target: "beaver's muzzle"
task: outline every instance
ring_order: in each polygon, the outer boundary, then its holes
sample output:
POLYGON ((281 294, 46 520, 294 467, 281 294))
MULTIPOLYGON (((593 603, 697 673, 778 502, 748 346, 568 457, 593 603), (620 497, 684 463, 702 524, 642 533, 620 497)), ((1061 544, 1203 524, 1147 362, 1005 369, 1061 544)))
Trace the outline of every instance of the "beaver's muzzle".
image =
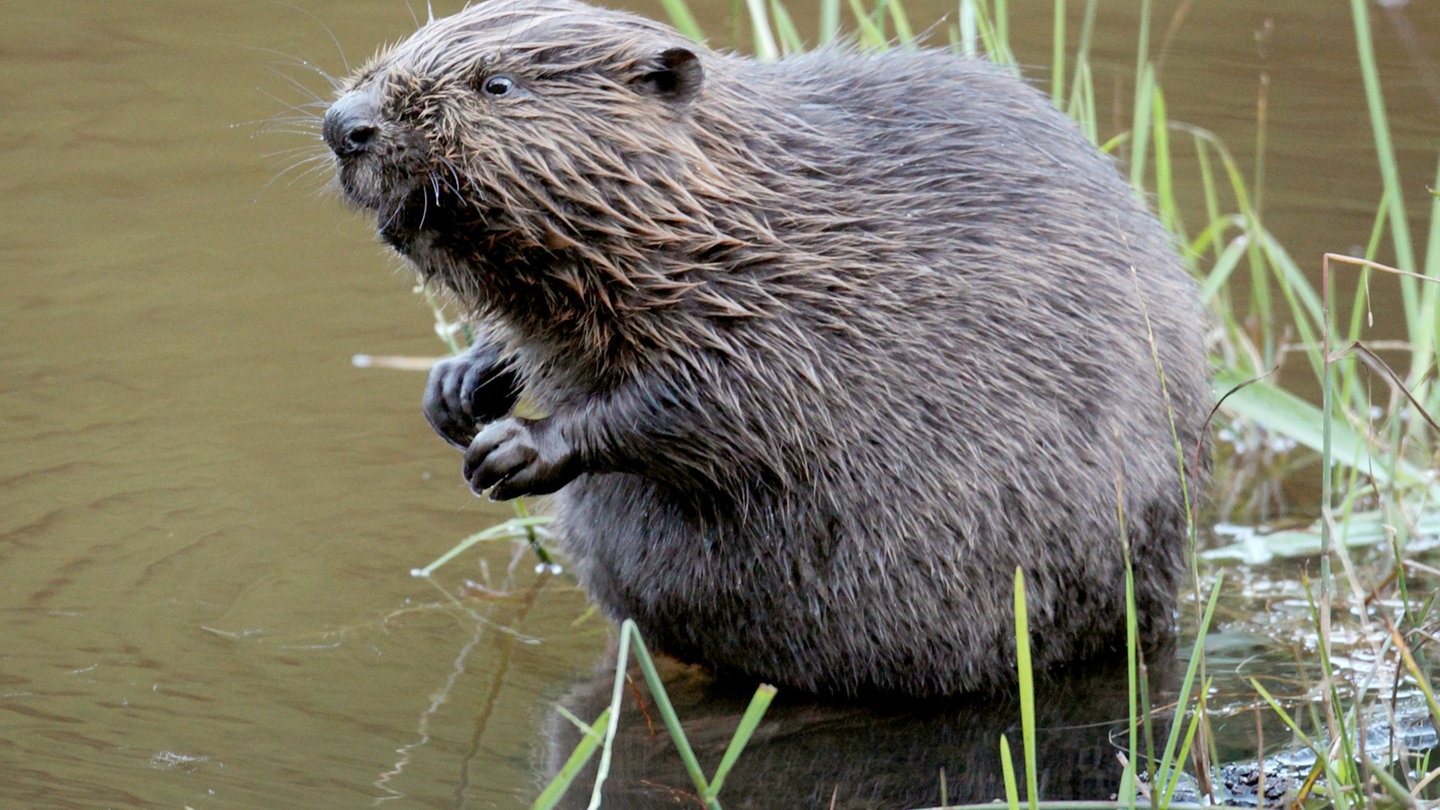
POLYGON ((322 134, 326 143, 339 158, 347 158, 364 152, 371 147, 379 132, 378 108, 370 94, 360 91, 351 91, 333 103, 324 115, 322 134))

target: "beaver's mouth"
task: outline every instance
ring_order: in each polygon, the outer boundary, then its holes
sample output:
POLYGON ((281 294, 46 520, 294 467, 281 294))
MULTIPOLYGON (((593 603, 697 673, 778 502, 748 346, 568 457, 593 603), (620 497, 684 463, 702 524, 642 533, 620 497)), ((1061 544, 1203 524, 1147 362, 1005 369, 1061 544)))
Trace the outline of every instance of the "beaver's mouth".
POLYGON ((377 232, 384 241, 399 252, 409 256, 415 248, 423 231, 437 231, 443 208, 422 191, 416 191, 375 207, 376 212, 377 232))
POLYGON ((374 213, 377 232, 385 242, 404 254, 409 254, 421 233, 440 230, 454 220, 451 211, 458 203, 420 179, 421 174, 400 166, 375 160, 368 155, 342 156, 337 160, 337 177, 342 194, 349 204, 374 213))
POLYGON ((377 232, 383 241, 407 259, 424 276, 432 275, 437 267, 447 267, 459 262, 474 261, 477 246, 469 240, 489 231, 485 217, 472 206, 445 190, 437 192, 431 187, 426 186, 375 207, 377 232))

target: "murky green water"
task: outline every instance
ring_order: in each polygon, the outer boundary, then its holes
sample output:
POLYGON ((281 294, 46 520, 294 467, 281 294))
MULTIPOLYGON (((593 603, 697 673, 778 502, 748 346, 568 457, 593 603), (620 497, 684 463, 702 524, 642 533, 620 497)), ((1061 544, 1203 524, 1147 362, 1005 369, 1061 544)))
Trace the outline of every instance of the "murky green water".
MULTIPOLYGON (((567 578, 539 579, 528 557, 506 546, 479 550, 443 569, 439 584, 458 592, 470 578, 501 592, 469 589, 458 603, 408 572, 508 512, 469 496, 458 474, 458 456, 431 435, 418 413, 420 374, 353 369, 353 353, 434 356, 442 350, 408 276, 373 243, 366 220, 345 210, 326 188, 326 172, 285 172, 320 144, 255 124, 284 110, 327 85, 297 60, 344 72, 336 39, 352 63, 415 26, 403 1, 194 4, 75 1, 0 5, 0 432, 0 806, 30 808, 342 808, 382 803, 423 807, 512 807, 535 793, 549 708, 587 677, 605 649, 606 631, 567 578)), ((1164 77, 1174 117, 1218 131, 1249 166, 1258 75, 1269 74, 1268 222, 1300 258, 1365 242, 1379 188, 1343 4, 1202 0, 1194 4, 1168 51, 1164 77)), ((1432 78, 1440 50, 1440 10, 1428 3, 1375 17, 1391 110, 1418 209, 1431 177, 1440 111, 1432 78)), ((1107 3, 1098 28, 1106 83, 1132 69, 1133 4, 1107 3)), ((1025 61, 1046 63, 1050 2, 1015 3, 1025 61)), ((710 30, 725 31, 725 10, 711 8, 710 30)), ((1162 27, 1176 4, 1157 3, 1162 27)), ((937 17, 911 4, 916 23, 937 17)))

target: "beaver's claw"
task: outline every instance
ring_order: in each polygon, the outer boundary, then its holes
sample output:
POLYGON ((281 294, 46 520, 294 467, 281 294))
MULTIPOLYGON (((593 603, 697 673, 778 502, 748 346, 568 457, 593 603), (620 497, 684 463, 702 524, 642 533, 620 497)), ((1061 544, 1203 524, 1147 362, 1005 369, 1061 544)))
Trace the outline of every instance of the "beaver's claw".
POLYGON ((580 472, 578 452, 564 442, 550 420, 524 420, 516 418, 507 418, 491 423, 479 432, 466 450, 463 473, 475 493, 479 494, 488 489, 492 500, 505 500, 522 495, 539 495, 553 493, 575 478, 580 472))
POLYGON ((434 430, 449 443, 461 449, 467 448, 480 427, 503 417, 514 407, 520 387, 518 376, 496 349, 477 345, 464 353, 438 362, 431 370, 422 402, 423 413, 434 430))

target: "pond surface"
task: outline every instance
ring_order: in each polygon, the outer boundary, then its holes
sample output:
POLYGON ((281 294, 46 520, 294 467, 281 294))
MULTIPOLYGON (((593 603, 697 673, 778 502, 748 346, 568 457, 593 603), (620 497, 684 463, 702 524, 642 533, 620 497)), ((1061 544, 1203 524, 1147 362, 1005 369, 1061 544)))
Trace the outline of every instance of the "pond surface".
MULTIPOLYGON (((353 368, 355 353, 433 357, 444 351, 410 277, 374 243, 366 218, 345 210, 329 189, 317 139, 262 123, 327 87, 300 59, 336 73, 415 27, 403 1, 204 4, 61 0, 0 5, 0 80, 6 124, 0 135, 0 431, 0 806, 31 808, 515 807, 533 797, 546 769, 557 701, 586 716, 610 635, 569 579, 535 574, 529 552, 506 544, 479 546, 426 581, 408 573, 511 511, 470 496, 458 474, 458 456, 432 435, 418 413, 421 374, 353 368)), ((1201 0, 1169 43, 1164 78, 1173 117, 1214 130, 1252 167, 1256 87, 1269 75, 1266 214, 1270 225, 1304 262, 1367 240, 1379 191, 1347 13, 1341 4, 1201 0)), ((1372 15, 1414 212, 1422 210, 1440 128, 1440 7, 1419 3, 1372 15)), ((814 797, 862 780, 815 753, 849 739, 886 751, 896 719, 861 722, 868 709, 779 708, 774 756, 749 766, 763 798, 768 762, 816 757, 814 797)), ((1230 604, 1238 645, 1214 657, 1221 673, 1270 655, 1284 667, 1293 638, 1257 630, 1254 588, 1230 604)), ((1133 66, 1133 3, 1102 8, 1097 45, 1102 84, 1123 81, 1133 66)), ((1049 1, 1013 2, 1022 61, 1048 63, 1049 1)), ((935 739, 992 742, 1009 721, 991 716, 928 727, 935 739)), ((1076 746, 1076 761, 1093 770, 1114 767, 1102 735, 1076 746)), ((1238 570, 1236 578, 1286 585, 1294 565, 1238 570)), ((1124 716, 1124 706, 1102 695, 1081 722, 1124 716)), ((727 10, 698 4, 707 29, 724 36, 727 10)), ((924 757, 898 779, 928 786, 934 770, 924 757)), ((855 793, 855 807, 886 796, 882 779, 855 793)), ((950 8, 909 5, 917 25, 950 8)), ((725 716, 724 701, 695 709, 702 717, 725 716)), ((1157 3, 1162 30, 1177 4, 1157 3)))

